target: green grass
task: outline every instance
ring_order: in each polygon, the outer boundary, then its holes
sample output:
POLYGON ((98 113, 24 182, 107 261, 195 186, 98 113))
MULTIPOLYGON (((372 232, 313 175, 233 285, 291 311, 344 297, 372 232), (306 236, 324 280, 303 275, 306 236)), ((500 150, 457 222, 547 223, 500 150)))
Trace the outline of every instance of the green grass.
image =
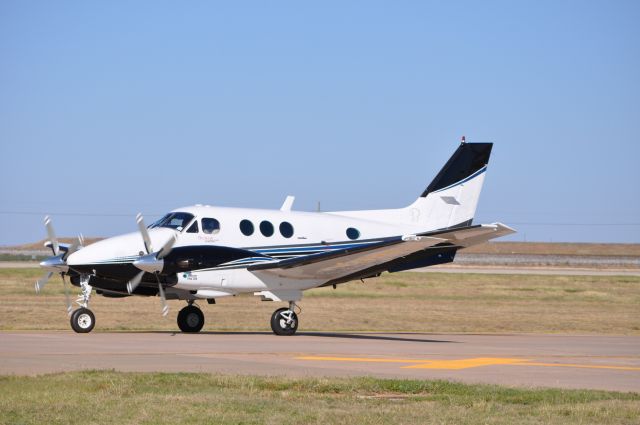
POLYGON ((640 394, 598 391, 546 389, 517 389, 488 385, 470 385, 440 381, 391 380, 369 378, 297 379, 177 373, 122 373, 110 371, 91 371, 47 375, 34 377, 0 376, 0 424, 191 424, 204 423, 227 424, 412 424, 446 423, 459 424, 532 424, 547 423, 570 424, 637 424, 640 416, 640 394))

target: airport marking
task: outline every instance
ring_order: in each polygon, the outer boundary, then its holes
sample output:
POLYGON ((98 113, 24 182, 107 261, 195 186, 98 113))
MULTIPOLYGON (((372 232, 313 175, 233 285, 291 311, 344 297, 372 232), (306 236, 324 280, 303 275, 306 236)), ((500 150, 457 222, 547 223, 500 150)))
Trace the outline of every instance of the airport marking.
POLYGON ((586 368, 591 369, 602 369, 636 371, 640 371, 640 367, 630 366, 604 365, 598 365, 567 363, 559 363, 537 362, 528 359, 516 358, 504 358, 484 357, 446 360, 426 359, 408 359, 386 358, 340 357, 320 356, 297 356, 296 360, 346 362, 391 363, 406 364, 400 368, 407 369, 427 369, 458 370, 479 367, 502 365, 525 366, 552 367, 586 368))

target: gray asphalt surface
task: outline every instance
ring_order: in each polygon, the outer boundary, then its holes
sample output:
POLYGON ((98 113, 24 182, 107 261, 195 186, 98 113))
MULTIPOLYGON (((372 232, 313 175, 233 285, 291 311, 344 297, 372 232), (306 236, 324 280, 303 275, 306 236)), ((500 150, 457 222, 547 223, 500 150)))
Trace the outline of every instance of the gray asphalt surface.
POLYGON ((17 374, 26 375, 86 369, 112 369, 124 371, 177 371, 296 376, 368 376, 422 379, 448 379, 466 382, 494 383, 515 386, 530 386, 601 389, 640 392, 640 337, 632 336, 498 335, 492 335, 389 333, 324 333, 304 332, 292 337, 279 337, 265 332, 237 332, 189 334, 166 332, 103 333, 77 334, 70 331, 52 332, 0 332, 0 374, 17 374))

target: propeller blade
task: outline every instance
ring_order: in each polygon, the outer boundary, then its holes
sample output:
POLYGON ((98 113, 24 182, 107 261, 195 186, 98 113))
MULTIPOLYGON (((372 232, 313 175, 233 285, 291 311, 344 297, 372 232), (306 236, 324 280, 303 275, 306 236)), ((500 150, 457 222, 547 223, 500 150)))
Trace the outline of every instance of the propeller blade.
POLYGON ((65 277, 65 275, 61 273, 61 277, 63 281, 63 284, 65 299, 67 313, 70 317, 72 313, 72 306, 69 294, 67 283, 65 277))
POLYGON ((167 315, 169 311, 169 308, 166 302, 166 298, 164 290, 159 278, 157 274, 156 275, 156 279, 158 283, 159 292, 160 300, 161 298, 162 315, 163 317, 167 315))
POLYGON ((150 238, 146 227, 144 221, 143 217, 141 213, 138 213, 136 217, 136 221, 143 239, 147 255, 148 254, 149 254, 153 252, 153 251, 150 238))
POLYGON ((66 261, 69 256, 76 251, 82 246, 82 242, 81 235, 79 235, 77 239, 73 241, 72 245, 69 248, 63 257, 63 261, 66 261))
POLYGON ((169 254, 172 249, 173 246, 177 240, 177 234, 173 234, 172 236, 159 251, 156 257, 157 259, 161 259, 165 257, 169 254))
POLYGON ((35 284, 35 289, 36 293, 39 293, 49 280, 53 274, 53 272, 48 272, 43 275, 35 284))
POLYGON ((44 220, 50 242, 52 243, 52 248, 54 255, 58 256, 59 252, 59 246, 57 238, 56 238, 51 219, 49 216, 46 216, 44 220))
POLYGON ((166 298, 163 288, 161 283, 159 281, 158 285, 159 289, 159 293, 161 301, 162 311, 162 316, 166 316, 169 312, 169 306, 167 305, 166 298))
POLYGON ((143 270, 139 273, 132 279, 127 283, 127 289, 129 294, 133 293, 141 281, 142 278, 145 272, 143 270))

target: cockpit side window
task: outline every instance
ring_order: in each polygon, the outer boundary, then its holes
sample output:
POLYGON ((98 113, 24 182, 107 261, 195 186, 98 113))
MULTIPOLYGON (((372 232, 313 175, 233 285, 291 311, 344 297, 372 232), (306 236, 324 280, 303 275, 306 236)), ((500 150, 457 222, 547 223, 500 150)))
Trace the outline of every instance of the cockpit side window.
POLYGON ((189 227, 186 232, 189 233, 197 233, 199 232, 198 225, 198 221, 196 220, 194 220, 193 224, 190 226, 189 227))
POLYGON ((156 222, 149 227, 151 228, 162 227, 176 229, 174 230, 182 231, 187 224, 192 220, 194 216, 191 213, 177 212, 166 214, 162 219, 161 219, 156 222))
POLYGON ((220 224, 218 220, 214 218, 202 218, 202 229, 203 233, 208 234, 214 234, 219 232, 220 230, 220 224))

